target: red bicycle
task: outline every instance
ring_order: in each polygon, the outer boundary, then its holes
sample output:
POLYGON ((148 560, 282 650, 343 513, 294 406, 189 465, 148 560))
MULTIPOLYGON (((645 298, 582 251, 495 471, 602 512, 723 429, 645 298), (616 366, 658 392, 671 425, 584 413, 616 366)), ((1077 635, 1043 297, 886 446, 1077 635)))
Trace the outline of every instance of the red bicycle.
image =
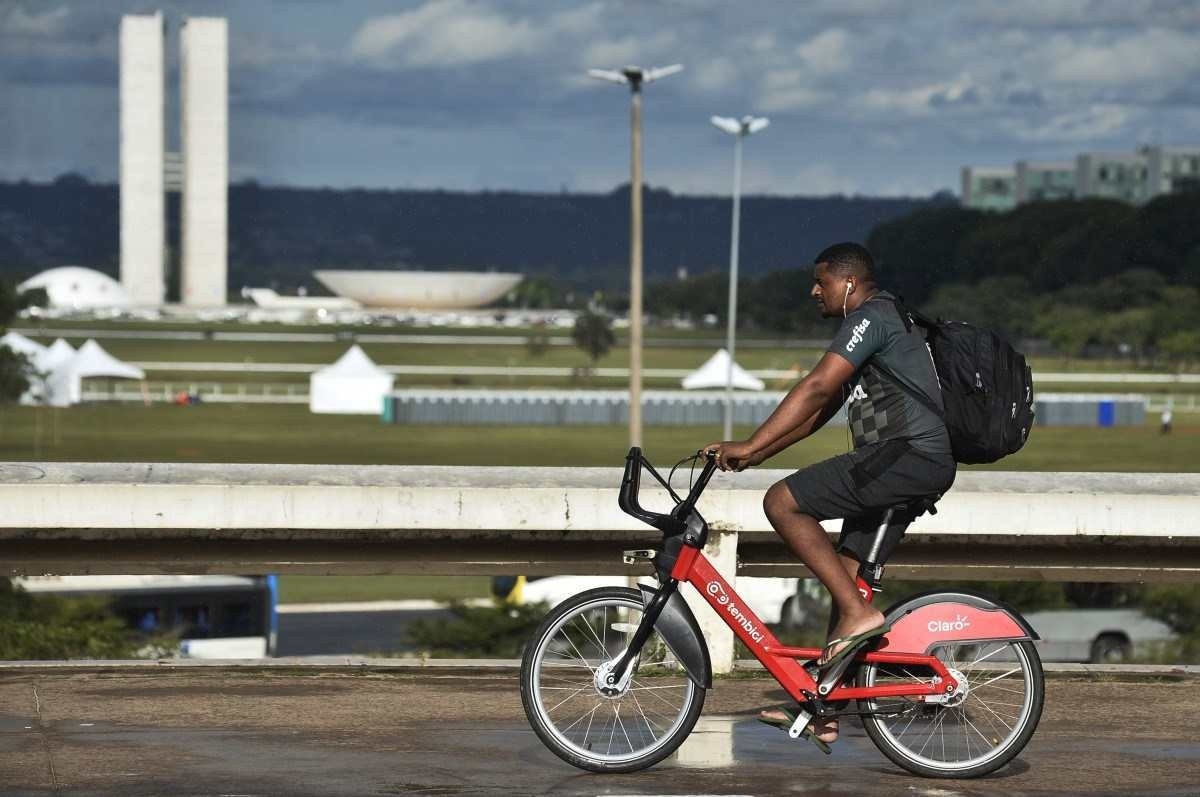
MULTIPOLYGON (((681 499, 635 446, 628 454, 619 500, 622 510, 664 532, 660 547, 625 552, 625 561, 652 563, 659 584, 638 589, 609 587, 584 591, 552 609, 526 647, 520 677, 523 706, 532 728, 549 749, 572 765, 597 772, 629 772, 649 767, 671 754, 687 737, 701 714, 706 690, 713 686, 709 652, 694 616, 678 590, 680 583, 690 583, 797 703, 788 735, 798 740, 813 718, 859 715, 870 739, 888 759, 914 774, 946 778, 972 778, 997 770, 1018 755, 1034 734, 1044 703, 1044 675, 1034 644, 1035 632, 1015 610, 980 595, 961 591, 918 594, 900 601, 884 612, 891 630, 854 656, 849 668, 822 676, 815 663, 821 650, 783 646, 702 553, 709 526, 694 507, 717 466, 710 456, 687 496, 681 499), (669 513, 647 511, 637 502, 642 468, 649 471, 676 503, 669 513)), ((858 586, 868 600, 878 591, 882 569, 873 552, 859 570, 858 586)), ((885 518, 876 537, 876 552, 889 518, 885 518)))

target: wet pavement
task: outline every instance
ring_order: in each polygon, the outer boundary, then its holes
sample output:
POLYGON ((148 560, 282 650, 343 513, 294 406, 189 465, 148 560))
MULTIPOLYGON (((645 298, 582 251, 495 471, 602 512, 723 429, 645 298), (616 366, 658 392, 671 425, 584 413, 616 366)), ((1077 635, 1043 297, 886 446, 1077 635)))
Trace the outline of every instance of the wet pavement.
POLYGON ((771 680, 757 676, 718 680, 695 732, 675 756, 647 771, 630 775, 597 775, 573 769, 545 749, 524 722, 515 671, 231 671, 217 670, 86 671, 16 670, 0 673, 0 794, 9 795, 527 795, 845 795, 953 797, 983 795, 1200 795, 1199 680, 1135 681, 1118 678, 1048 681, 1045 713, 1036 736, 1018 760, 988 778, 970 781, 927 780, 908 775, 881 756, 857 724, 850 724, 830 757, 752 719, 757 709, 782 703, 782 692, 771 680))

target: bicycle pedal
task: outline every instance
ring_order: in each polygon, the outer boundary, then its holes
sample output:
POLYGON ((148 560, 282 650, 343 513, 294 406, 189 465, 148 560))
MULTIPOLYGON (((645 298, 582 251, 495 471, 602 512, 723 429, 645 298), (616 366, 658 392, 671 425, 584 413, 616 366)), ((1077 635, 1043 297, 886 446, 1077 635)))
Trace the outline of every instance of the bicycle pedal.
POLYGON ((632 549, 623 551, 623 562, 626 564, 635 564, 641 561, 650 561, 655 559, 657 555, 657 550, 653 549, 632 549))
POLYGON ((798 739, 803 733, 813 716, 808 710, 800 710, 788 731, 789 738, 798 739))

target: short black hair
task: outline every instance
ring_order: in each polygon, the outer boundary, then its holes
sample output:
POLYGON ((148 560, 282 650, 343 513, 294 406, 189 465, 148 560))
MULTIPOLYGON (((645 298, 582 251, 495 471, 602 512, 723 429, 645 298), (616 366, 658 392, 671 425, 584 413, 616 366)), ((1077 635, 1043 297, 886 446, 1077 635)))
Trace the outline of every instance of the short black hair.
POLYGON ((843 242, 829 246, 815 257, 814 264, 827 263, 830 271, 843 276, 854 276, 862 280, 871 282, 875 281, 874 262, 869 251, 863 246, 854 242, 843 242))

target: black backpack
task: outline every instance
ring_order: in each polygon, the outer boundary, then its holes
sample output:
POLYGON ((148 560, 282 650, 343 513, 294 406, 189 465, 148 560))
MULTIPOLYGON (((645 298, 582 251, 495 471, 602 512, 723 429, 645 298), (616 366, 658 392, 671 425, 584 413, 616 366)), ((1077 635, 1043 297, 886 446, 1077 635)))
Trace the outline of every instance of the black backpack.
POLYGON ((1032 375, 1024 357, 997 333, 958 321, 933 320, 905 307, 901 299, 893 301, 908 330, 914 322, 925 330, 941 389, 945 413, 941 412, 927 397, 910 389, 892 375, 886 376, 943 419, 948 429, 955 461, 965 464, 990 463, 1019 450, 1026 442, 1034 420, 1032 375))

